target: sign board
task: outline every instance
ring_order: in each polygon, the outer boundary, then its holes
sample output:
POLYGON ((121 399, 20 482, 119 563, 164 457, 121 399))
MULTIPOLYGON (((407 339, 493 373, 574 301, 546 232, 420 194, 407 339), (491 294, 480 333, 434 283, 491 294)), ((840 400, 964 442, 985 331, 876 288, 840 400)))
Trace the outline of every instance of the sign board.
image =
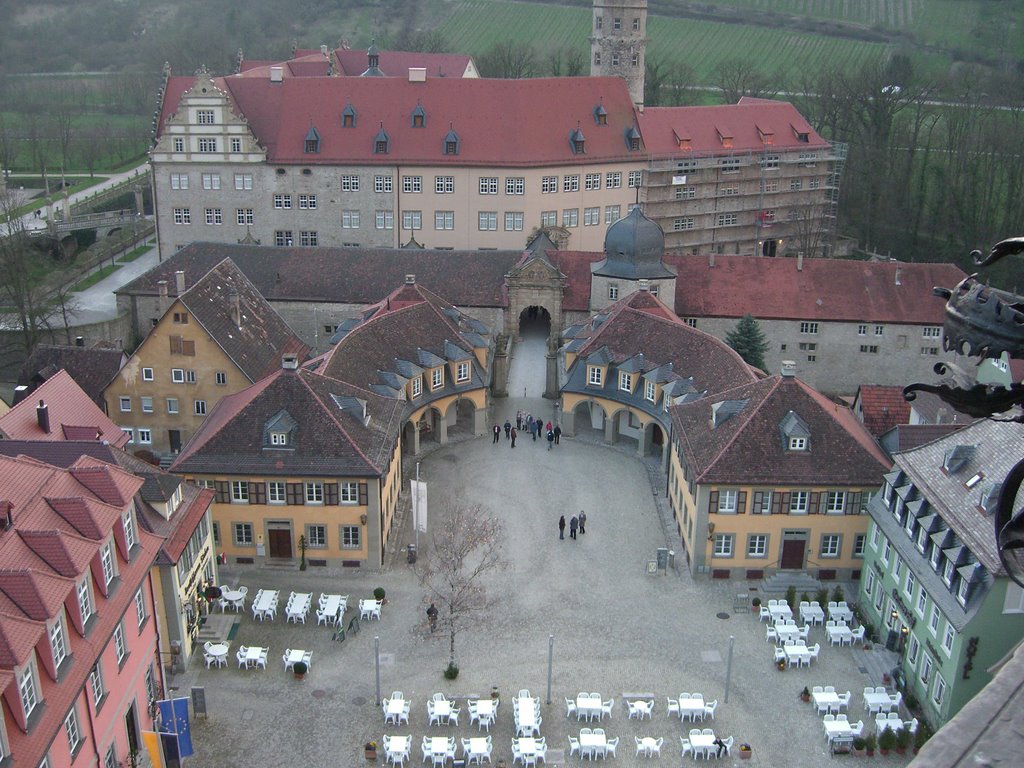
POLYGON ((421 532, 426 532, 427 528, 427 484, 423 481, 411 480, 411 486, 412 508, 414 529, 421 532))
POLYGON ((687 182, 687 175, 674 175, 672 181, 672 185, 685 185, 687 182))
POLYGON ((649 560, 647 563, 646 573, 650 575, 657 575, 658 569, 657 560, 649 560))
POLYGON ((204 687, 191 687, 191 696, 193 711, 195 715, 202 715, 206 717, 207 713, 204 687))
POLYGON ((663 571, 667 570, 669 549, 665 548, 658 548, 656 552, 657 562, 657 569, 663 571))

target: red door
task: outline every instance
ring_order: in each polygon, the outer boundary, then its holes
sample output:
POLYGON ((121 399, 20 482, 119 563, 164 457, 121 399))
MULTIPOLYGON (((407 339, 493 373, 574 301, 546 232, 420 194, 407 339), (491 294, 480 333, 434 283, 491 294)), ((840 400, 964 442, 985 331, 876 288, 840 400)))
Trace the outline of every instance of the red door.
POLYGON ((271 529, 268 531, 269 543, 269 556, 275 558, 284 558, 289 559, 293 556, 291 543, 290 530, 286 529, 271 529))
POLYGON ((798 570, 804 568, 804 555, 806 543, 805 540, 799 539, 783 540, 783 548, 780 566, 781 569, 790 570, 798 570))

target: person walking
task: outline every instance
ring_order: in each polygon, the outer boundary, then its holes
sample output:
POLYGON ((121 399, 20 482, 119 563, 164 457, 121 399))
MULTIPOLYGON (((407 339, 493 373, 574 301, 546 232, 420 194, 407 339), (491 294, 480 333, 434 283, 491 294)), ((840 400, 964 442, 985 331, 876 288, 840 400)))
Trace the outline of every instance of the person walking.
POLYGON ((535 434, 534 431, 534 419, 532 414, 527 414, 525 418, 525 423, 528 431, 535 434))
POLYGON ((506 440, 510 440, 510 432, 512 427, 511 422, 507 419, 504 424, 504 428, 506 440))
POLYGON ((571 517, 569 525, 570 529, 570 538, 574 540, 578 537, 576 536, 577 532, 578 524, 577 516, 571 517))
POLYGON ((561 427, 557 424, 553 428, 554 438, 554 444, 558 445, 560 441, 560 436, 562 432, 561 427))
POLYGON ((432 602, 426 610, 431 633, 435 632, 438 616, 438 610, 433 602, 432 602))
POLYGON ((513 426, 510 433, 511 441, 511 448, 514 449, 518 432, 518 430, 513 426))
POLYGON ((531 430, 533 438, 533 441, 536 441, 540 430, 540 425, 539 421, 534 420, 532 423, 531 430))
POLYGON ((582 509, 578 517, 579 527, 579 534, 585 534, 586 514, 582 509))
POLYGON ((501 427, 496 423, 493 428, 493 439, 492 444, 498 443, 500 438, 501 431, 501 427))
POLYGON ((517 410, 516 419, 516 427, 518 430, 522 430, 523 414, 522 410, 517 410))
POLYGON ((563 514, 558 521, 559 535, 560 540, 564 540, 564 532, 566 525, 565 518, 563 514))
POLYGON ((552 431, 553 427, 551 421, 547 421, 545 428, 547 431, 552 431))
POLYGON ((554 433, 550 429, 547 433, 546 437, 548 445, 548 450, 551 451, 554 440, 554 433))

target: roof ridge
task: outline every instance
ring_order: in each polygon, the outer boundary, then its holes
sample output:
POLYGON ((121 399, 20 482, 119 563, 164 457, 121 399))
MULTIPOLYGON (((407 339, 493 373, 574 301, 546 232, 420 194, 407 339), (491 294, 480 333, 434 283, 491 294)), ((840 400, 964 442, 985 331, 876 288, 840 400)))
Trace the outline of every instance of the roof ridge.
MULTIPOLYGON (((305 379, 302 374, 298 378, 307 389, 315 400, 319 403, 326 414, 337 426, 344 437, 366 463, 370 467, 379 472, 380 468, 366 455, 358 443, 349 433, 349 432, 336 417, 331 408, 320 398, 318 394, 309 383, 305 379)), ((307 376, 319 376, 326 381, 336 381, 343 384, 340 380, 312 372, 306 371, 302 372, 307 376)))
MULTIPOLYGON (((781 385, 782 377, 778 375, 743 385, 716 394, 715 398, 718 403, 726 399, 733 399, 727 396, 736 390, 748 387, 758 388, 765 382, 770 382, 765 391, 753 408, 749 409, 745 407, 732 418, 740 417, 735 426, 734 434, 726 441, 718 452, 709 460, 695 480, 699 481, 706 475, 734 444, 739 438, 745 427, 753 418, 768 400, 771 395, 781 385)), ((704 398, 701 402, 712 398, 704 398)))

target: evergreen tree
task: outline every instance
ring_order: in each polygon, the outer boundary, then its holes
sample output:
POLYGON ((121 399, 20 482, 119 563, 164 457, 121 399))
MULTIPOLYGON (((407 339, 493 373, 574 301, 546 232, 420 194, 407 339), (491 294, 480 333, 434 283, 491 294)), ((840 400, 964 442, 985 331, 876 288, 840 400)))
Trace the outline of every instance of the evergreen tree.
POLYGON ((765 370, 764 354, 770 345, 755 318, 751 314, 746 314, 739 320, 735 329, 726 334, 726 343, 736 351, 747 363, 760 369, 765 370))

